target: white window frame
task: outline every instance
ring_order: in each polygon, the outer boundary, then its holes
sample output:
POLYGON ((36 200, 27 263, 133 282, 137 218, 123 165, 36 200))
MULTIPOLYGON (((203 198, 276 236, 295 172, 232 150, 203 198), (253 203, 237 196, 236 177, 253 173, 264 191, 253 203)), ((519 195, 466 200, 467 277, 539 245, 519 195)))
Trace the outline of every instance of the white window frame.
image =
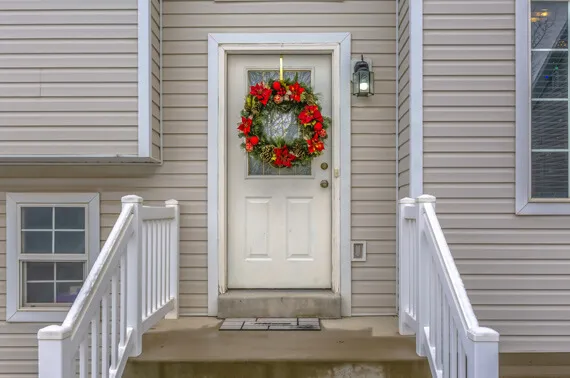
POLYGON ((19 265, 19 239, 20 227, 18 214, 20 207, 30 205, 56 206, 85 205, 87 213, 86 235, 87 259, 87 273, 93 265, 100 249, 100 220, 99 193, 6 193, 6 286, 6 322, 62 322, 69 311, 69 306, 38 307, 28 308, 20 306, 21 290, 21 281, 19 265))
POLYGON ((531 61, 530 36, 531 31, 530 24, 531 0, 517 1, 516 6, 516 215, 570 215, 570 198, 536 199, 531 198, 531 118, 530 112, 531 107, 530 72, 531 61))

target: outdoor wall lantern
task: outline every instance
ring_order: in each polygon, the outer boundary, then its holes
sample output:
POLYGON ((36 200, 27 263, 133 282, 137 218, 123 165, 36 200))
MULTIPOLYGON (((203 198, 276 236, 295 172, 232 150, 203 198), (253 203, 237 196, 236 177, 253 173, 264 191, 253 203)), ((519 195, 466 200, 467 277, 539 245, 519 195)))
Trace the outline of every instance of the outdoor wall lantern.
POLYGON ((369 96, 374 95, 374 72, 370 71, 369 65, 364 59, 363 55, 361 55, 361 60, 354 64, 354 70, 352 82, 352 94, 358 97, 365 97, 369 96))

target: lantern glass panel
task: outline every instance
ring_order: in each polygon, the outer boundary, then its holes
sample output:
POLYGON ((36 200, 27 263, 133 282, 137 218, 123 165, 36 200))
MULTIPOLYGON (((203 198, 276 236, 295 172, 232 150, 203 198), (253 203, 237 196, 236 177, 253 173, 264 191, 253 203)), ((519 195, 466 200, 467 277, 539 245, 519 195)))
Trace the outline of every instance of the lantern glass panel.
POLYGON ((370 95, 374 95, 374 72, 370 71, 369 74, 369 93, 370 95))

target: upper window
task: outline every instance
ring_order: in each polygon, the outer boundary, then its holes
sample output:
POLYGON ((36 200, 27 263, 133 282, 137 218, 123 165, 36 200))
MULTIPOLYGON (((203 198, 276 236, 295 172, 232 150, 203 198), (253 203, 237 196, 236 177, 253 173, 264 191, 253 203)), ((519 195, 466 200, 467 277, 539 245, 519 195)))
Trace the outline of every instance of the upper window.
POLYGON ((559 214, 570 213, 569 179, 570 175, 569 154, 569 108, 568 63, 568 33, 569 1, 546 1, 534 0, 517 2, 517 175, 517 214, 559 214))
POLYGON ((57 321, 63 319, 70 305, 75 299, 83 283, 91 264, 99 249, 99 206, 97 194, 51 194, 7 193, 7 296, 7 321, 57 321))

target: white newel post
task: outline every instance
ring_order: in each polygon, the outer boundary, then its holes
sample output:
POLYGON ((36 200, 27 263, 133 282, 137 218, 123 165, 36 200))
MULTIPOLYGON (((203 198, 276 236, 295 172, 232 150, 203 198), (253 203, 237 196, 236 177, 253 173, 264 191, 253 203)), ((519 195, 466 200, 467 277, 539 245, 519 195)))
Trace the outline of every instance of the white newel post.
POLYGON ((56 325, 52 325, 39 330, 38 335, 38 362, 39 378, 70 378, 75 377, 74 366, 75 356, 71 354, 70 343, 71 332, 63 327, 56 325))
POLYGON ((399 290, 399 331, 401 335, 412 335, 413 331, 406 323, 406 314, 410 308, 410 301, 414 299, 410 297, 410 291, 414 289, 409 284, 414 281, 410 278, 414 273, 411 268, 412 264, 413 254, 412 233, 415 230, 410 226, 410 222, 406 217, 409 208, 413 209, 415 202, 412 198, 404 198, 399 201, 400 205, 399 212, 399 246, 398 250, 399 280, 398 284, 399 290))
POLYGON ((130 356, 139 356, 142 352, 142 254, 142 246, 141 242, 142 234, 142 218, 140 212, 143 202, 143 198, 135 195, 122 196, 122 206, 124 207, 130 204, 134 204, 133 213, 133 230, 134 234, 130 239, 127 246, 127 301, 126 316, 127 326, 132 328, 133 347, 130 356))
POLYGON ((429 302, 431 299, 429 296, 429 271, 428 273, 430 256, 426 245, 426 241, 424 235, 425 231, 424 210, 425 205, 429 203, 435 207, 436 198, 430 195, 421 195, 416 200, 417 205, 416 222, 416 226, 417 232, 415 240, 416 244, 416 252, 419 256, 418 271, 418 281, 417 279, 418 291, 417 293, 418 299, 417 320, 418 324, 416 335, 416 351, 419 356, 426 356, 425 348, 427 344, 426 337, 425 328, 429 326, 429 302))
POLYGON ((467 351, 467 378, 499 378, 499 333, 490 328, 480 327, 469 331, 468 335, 469 339, 469 347, 467 351))
POLYGON ((170 241, 169 245, 170 261, 170 266, 167 268, 171 270, 169 276, 170 278, 170 295, 174 300, 174 309, 165 315, 165 319, 178 319, 179 303, 179 257, 179 240, 180 212, 179 204, 177 200, 172 199, 165 202, 166 207, 174 208, 175 212, 175 217, 170 226, 170 233, 169 237, 170 241))

